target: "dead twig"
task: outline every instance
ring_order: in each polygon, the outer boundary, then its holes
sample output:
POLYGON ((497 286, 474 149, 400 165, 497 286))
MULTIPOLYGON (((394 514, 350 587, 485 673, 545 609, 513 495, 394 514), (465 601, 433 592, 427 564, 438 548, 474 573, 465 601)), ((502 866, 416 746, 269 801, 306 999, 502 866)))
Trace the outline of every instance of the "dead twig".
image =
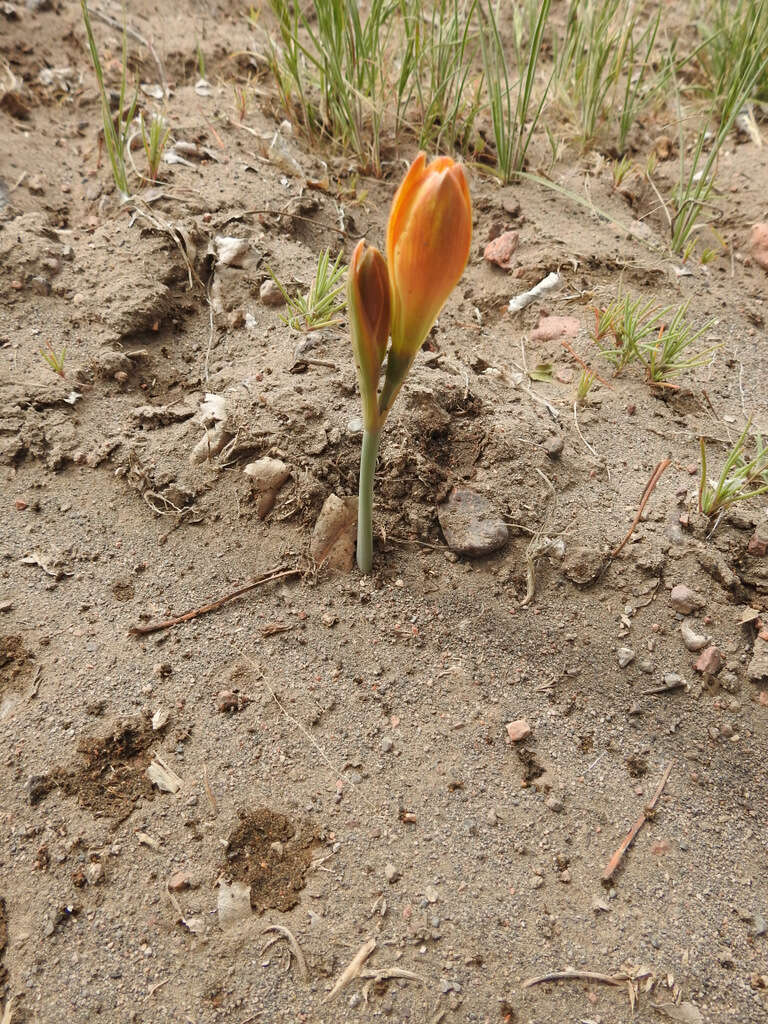
POLYGON ((366 1004, 369 1002, 369 998, 372 987, 377 985, 384 981, 392 979, 398 979, 415 981, 425 985, 427 981, 414 973, 403 968, 391 967, 378 970, 365 969, 360 972, 360 977, 369 979, 363 987, 362 991, 363 999, 366 1004))
POLYGON ((270 925, 264 929, 263 934, 267 932, 273 931, 279 934, 267 944, 262 951, 262 953, 271 945, 283 938, 287 941, 291 953, 295 959, 298 971, 302 981, 307 984, 309 980, 309 974, 305 958, 294 935, 286 927, 279 925, 270 925))
POLYGON ((633 825, 616 851, 611 858, 602 875, 601 879, 604 884, 609 882, 620 864, 627 850, 644 824, 651 818, 668 780, 674 761, 671 761, 663 773, 661 780, 652 798, 633 825))
MULTIPOLYGON (((538 530, 534 532, 525 552, 527 571, 527 582, 526 593, 519 607, 527 607, 535 597, 536 581, 536 569, 538 557, 546 553, 555 542, 544 535, 548 525, 550 508, 548 507, 541 526, 538 530)), ((546 484, 551 492, 553 507, 557 508, 558 499, 554 486, 545 474, 537 468, 536 471, 546 484)))
POLYGON ((361 947, 341 974, 331 990, 321 1002, 326 1003, 332 1001, 356 978, 360 976, 364 964, 377 945, 375 938, 369 938, 361 947))
POLYGON ((218 812, 218 807, 216 799, 209 781, 207 765, 203 765, 203 784, 211 809, 213 816, 217 816, 218 812))
POLYGON ((566 971, 562 972, 553 972, 542 976, 530 978, 522 983, 521 988, 528 988, 543 983, 565 981, 590 981, 620 987, 629 979, 627 975, 622 973, 613 976, 589 971, 566 971))
POLYGON ((656 467, 642 495, 637 513, 627 533, 621 542, 611 553, 611 559, 617 557, 632 535, 643 513, 645 506, 661 477, 671 463, 671 459, 663 459, 656 467))
POLYGON ((38 666, 34 677, 31 691, 28 699, 32 699, 36 697, 38 693, 42 676, 42 666, 38 666))
POLYGON ((275 570, 262 576, 208 604, 190 610, 178 616, 158 622, 134 626, 129 631, 129 635, 142 636, 157 632, 191 620, 199 616, 218 609, 230 601, 241 595, 266 583, 276 580, 301 575, 301 569, 289 569, 287 570, 275 570))
POLYGON ((659 695, 686 688, 687 684, 685 680, 680 678, 673 682, 641 691, 641 695, 647 696, 652 695, 659 695))

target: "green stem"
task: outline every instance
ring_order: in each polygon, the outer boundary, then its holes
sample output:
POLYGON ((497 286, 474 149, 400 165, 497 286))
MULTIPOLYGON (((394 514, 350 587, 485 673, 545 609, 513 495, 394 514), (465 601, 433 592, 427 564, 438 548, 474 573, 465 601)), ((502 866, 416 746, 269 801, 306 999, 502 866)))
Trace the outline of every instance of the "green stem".
POLYGON ((380 436, 380 428, 375 430, 365 429, 363 435, 360 469, 358 511, 357 562, 360 571, 365 574, 370 574, 372 567, 372 549, 373 539, 372 514, 374 476, 380 436))

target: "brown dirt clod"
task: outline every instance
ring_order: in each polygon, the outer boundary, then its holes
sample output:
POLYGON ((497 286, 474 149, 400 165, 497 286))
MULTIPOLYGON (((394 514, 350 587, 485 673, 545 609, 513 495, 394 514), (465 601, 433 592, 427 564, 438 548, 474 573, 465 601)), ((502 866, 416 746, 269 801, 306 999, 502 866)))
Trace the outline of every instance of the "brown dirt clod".
POLYGON ((303 889, 316 840, 314 835, 302 829, 298 829, 282 814, 265 807, 252 811, 240 811, 240 823, 228 837, 226 858, 223 870, 227 877, 251 885, 251 906, 259 914, 269 909, 288 911, 299 902, 299 893, 303 889))

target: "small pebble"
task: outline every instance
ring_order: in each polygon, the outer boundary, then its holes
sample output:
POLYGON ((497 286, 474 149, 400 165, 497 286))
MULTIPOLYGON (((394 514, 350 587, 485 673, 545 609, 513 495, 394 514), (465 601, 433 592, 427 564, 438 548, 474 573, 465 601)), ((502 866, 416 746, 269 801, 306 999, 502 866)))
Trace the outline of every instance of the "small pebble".
POLYGON ((542 446, 546 454, 552 459, 558 458, 562 453, 564 446, 563 438, 559 435, 551 435, 544 440, 542 446))
POLYGON ((263 305, 271 307, 278 307, 285 304, 285 297, 275 281, 268 279, 261 284, 259 295, 261 301, 263 305))
POLYGON ((389 884, 393 884, 401 878, 401 874, 394 864, 392 862, 388 862, 385 866, 384 872, 386 879, 389 884))
POLYGON ((562 812, 564 808, 563 801, 553 794, 550 794, 545 801, 546 806, 552 811, 556 813, 562 812))
POLYGON ((507 733, 511 742, 516 743, 525 739, 530 735, 532 731, 531 727, 526 719, 521 719, 507 723, 506 727, 507 733))
POLYGON ((627 647, 618 648, 617 654, 617 658, 620 668, 626 668, 635 658, 635 652, 631 649, 627 647))
POLYGON ((706 636, 698 633, 695 630, 687 621, 683 621, 680 626, 681 635, 685 646, 689 651, 696 652, 700 651, 706 646, 707 640, 706 636))
POLYGON ((703 674, 713 676, 717 674, 723 667, 724 661, 723 655, 717 647, 713 645, 706 648, 697 660, 694 666, 695 670, 703 674))
POLYGON ((670 595, 670 604, 673 609, 684 614, 689 614, 694 611, 700 611, 706 604, 706 600, 700 595, 695 592, 685 584, 679 584, 672 588, 670 595))

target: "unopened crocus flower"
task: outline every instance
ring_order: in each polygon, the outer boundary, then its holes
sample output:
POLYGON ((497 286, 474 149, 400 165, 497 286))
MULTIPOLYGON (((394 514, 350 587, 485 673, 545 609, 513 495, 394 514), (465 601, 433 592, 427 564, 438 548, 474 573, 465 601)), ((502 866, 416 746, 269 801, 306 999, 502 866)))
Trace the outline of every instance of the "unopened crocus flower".
POLYGON ((364 429, 377 430, 379 426, 378 403, 378 385, 381 367, 385 356, 390 330, 390 286, 386 263, 378 249, 368 246, 365 240, 361 240, 354 251, 348 274, 348 296, 352 341, 362 400, 364 429))
POLYGON ((372 564, 372 515, 373 481, 381 429, 417 353, 449 295, 461 277, 468 259, 472 233, 472 217, 470 197, 463 168, 448 157, 440 157, 427 166, 425 154, 421 152, 412 164, 394 198, 387 231, 388 268, 379 252, 362 241, 356 247, 350 267, 348 289, 352 338, 362 400, 364 429, 359 488, 357 560, 361 572, 370 573, 372 564), (377 396, 379 377, 390 333, 391 339, 382 394, 377 396))
POLYGON ((389 410, 417 353, 451 292, 463 274, 469 256, 472 234, 472 215, 470 195, 463 167, 448 157, 439 157, 427 166, 425 154, 421 152, 413 162, 394 198, 387 229, 387 251, 392 299, 391 345, 380 407, 385 416, 389 410))
POLYGON ((364 431, 360 470, 358 511, 357 562, 363 572, 370 572, 372 563, 372 519, 373 485, 381 423, 378 407, 378 386, 381 367, 385 356, 390 329, 390 283, 384 258, 376 248, 367 246, 365 240, 361 240, 354 251, 348 275, 348 300, 352 341, 362 402, 364 431))

